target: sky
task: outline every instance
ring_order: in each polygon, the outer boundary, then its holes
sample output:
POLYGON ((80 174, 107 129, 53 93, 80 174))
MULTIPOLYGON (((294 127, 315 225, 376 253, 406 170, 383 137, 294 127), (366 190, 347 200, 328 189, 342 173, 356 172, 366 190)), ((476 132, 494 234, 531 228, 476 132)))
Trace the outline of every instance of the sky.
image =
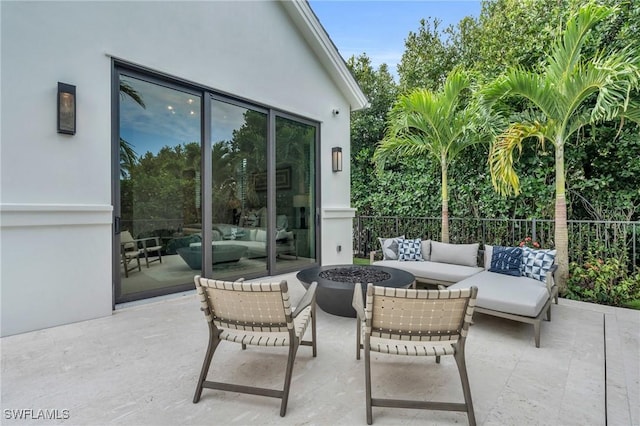
POLYGON ((481 8, 481 0, 415 0, 411 1, 391 0, 309 0, 311 7, 345 60, 352 56, 366 53, 375 69, 384 62, 388 65, 391 73, 397 78, 396 67, 405 49, 404 42, 410 31, 415 32, 420 28, 420 19, 439 18, 442 30, 451 24, 455 25, 465 16, 479 17, 481 8))

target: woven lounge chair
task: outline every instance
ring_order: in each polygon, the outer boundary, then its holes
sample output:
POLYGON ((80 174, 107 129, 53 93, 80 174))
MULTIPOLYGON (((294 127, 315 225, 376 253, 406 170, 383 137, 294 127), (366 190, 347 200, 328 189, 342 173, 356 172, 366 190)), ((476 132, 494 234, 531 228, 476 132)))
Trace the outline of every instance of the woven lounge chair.
POLYGON ((139 272, 141 269, 139 257, 142 252, 138 247, 138 242, 134 239, 129 231, 123 231, 120 233, 121 257, 122 257, 121 261, 124 267, 125 277, 128 277, 129 273, 137 268, 139 272), (129 266, 131 262, 136 262, 131 266, 129 266))
POLYGON ((196 389, 193 402, 197 403, 200 399, 203 388, 213 389, 273 397, 281 399, 280 415, 285 417, 294 361, 299 345, 312 346, 313 358, 317 354, 316 343, 315 297, 316 283, 312 283, 298 305, 292 309, 289 299, 287 282, 271 283, 246 283, 241 280, 234 282, 213 280, 196 276, 194 280, 201 306, 209 327, 209 344, 196 389), (214 352, 221 341, 240 343, 245 350, 247 345, 267 346, 284 346, 289 348, 284 386, 284 390, 268 389, 206 380, 214 352), (311 323, 311 341, 303 341, 302 339, 309 323, 311 323))
MULTIPOLYGON (((372 406, 385 407, 456 411, 466 412, 470 426, 475 424, 475 420, 464 355, 465 340, 473 314, 477 292, 475 287, 457 290, 425 290, 403 289, 367 285, 366 304, 363 300, 361 285, 357 284, 354 288, 353 303, 364 338, 364 344, 367 424, 372 424, 372 406), (372 398, 371 388, 371 351, 395 355, 418 356, 434 356, 439 364, 441 356, 452 355, 455 359, 460 375, 465 403, 459 403, 372 398)), ((357 359, 360 353, 360 337, 357 341, 357 359)))

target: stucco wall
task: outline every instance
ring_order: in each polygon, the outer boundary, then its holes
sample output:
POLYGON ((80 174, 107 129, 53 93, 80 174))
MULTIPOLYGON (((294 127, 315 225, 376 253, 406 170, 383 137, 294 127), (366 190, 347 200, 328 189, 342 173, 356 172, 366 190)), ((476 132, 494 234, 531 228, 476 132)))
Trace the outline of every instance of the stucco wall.
MULTIPOLYGON (((111 62, 114 57, 205 86, 313 119, 321 122, 321 172, 324 181, 321 196, 323 206, 349 207, 349 105, 327 72, 308 47, 279 2, 1 2, 1 12, 1 199, 1 260, 2 336, 107 315, 111 312, 112 277, 111 268, 111 62), (58 81, 77 85, 77 134, 70 136, 56 134, 56 87, 58 81), (331 146, 343 146, 344 172, 331 173, 331 146), (342 112, 338 117, 331 115, 336 108, 342 112)), ((351 261, 351 242, 341 237, 351 234, 350 212, 333 219, 322 236, 322 257, 338 263, 351 261), (342 244, 343 251, 336 257, 336 244, 342 244)))

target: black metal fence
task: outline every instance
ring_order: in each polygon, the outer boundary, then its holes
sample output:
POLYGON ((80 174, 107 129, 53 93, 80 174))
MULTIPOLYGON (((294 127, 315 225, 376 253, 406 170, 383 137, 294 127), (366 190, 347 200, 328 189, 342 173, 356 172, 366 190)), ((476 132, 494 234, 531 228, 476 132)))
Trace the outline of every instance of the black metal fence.
MULTIPOLYGON (((615 257, 628 264, 629 268, 640 267, 640 222, 620 221, 601 221, 569 220, 567 224, 569 243, 569 261, 583 262, 589 253, 601 257, 615 257)), ((449 222, 450 243, 475 243, 496 245, 515 246, 527 236, 540 243, 542 248, 551 248, 555 246, 554 241, 555 224, 554 220, 530 219, 451 218, 449 222)), ((353 243, 354 254, 358 257, 367 257, 371 250, 379 250, 378 236, 385 238, 404 235, 408 238, 418 238, 441 241, 441 218, 437 217, 360 216, 354 218, 353 243)))

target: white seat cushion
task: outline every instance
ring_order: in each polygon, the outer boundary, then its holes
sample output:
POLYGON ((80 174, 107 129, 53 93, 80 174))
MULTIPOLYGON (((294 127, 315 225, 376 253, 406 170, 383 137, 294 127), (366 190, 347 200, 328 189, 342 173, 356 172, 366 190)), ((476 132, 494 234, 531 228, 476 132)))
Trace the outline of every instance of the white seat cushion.
POLYGON ((546 303, 549 299, 550 295, 545 283, 528 277, 516 277, 487 271, 483 271, 449 287, 451 289, 467 288, 475 286, 479 289, 476 302, 477 307, 534 318, 538 316, 546 303))

